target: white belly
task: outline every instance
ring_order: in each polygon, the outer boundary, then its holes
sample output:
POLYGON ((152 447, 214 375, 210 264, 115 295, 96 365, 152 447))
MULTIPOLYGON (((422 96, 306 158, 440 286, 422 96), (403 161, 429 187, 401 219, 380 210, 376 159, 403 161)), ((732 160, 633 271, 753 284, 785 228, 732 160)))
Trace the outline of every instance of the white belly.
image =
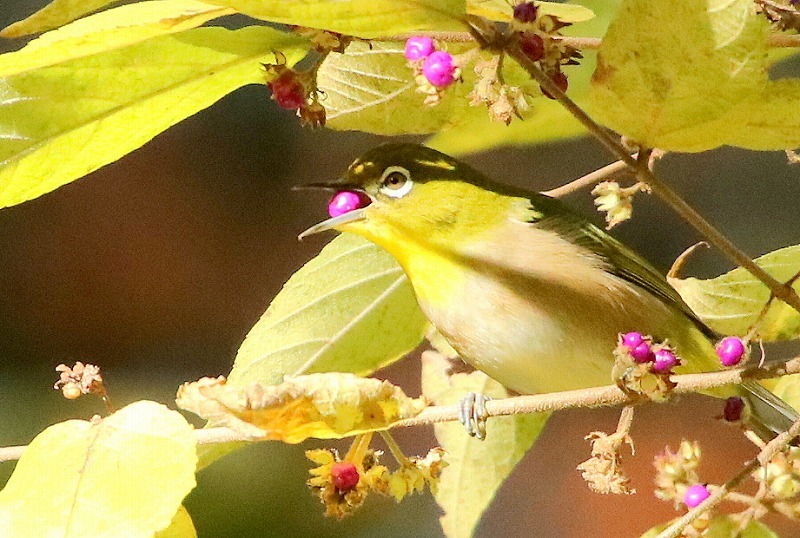
POLYGON ((654 297, 631 286, 625 286, 629 291, 620 297, 619 292, 587 295, 569 289, 554 289, 542 283, 528 282, 521 286, 519 281, 515 286, 521 293, 512 292, 502 283, 475 274, 464 283, 461 302, 456 307, 443 310, 422 304, 422 308, 431 321, 466 361, 508 387, 522 393, 541 393, 612 384, 611 370, 618 334, 634 330, 668 339, 679 346, 683 342, 694 348, 699 333, 686 318, 672 310, 654 297))

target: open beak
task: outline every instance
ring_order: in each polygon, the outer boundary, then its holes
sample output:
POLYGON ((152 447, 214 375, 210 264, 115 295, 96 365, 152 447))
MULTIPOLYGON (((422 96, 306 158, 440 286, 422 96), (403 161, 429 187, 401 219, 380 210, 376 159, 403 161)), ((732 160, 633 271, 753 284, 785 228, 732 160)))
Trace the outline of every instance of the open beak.
MULTIPOLYGON (((333 229, 343 224, 365 219, 364 211, 366 207, 355 209, 341 215, 327 219, 311 227, 299 234, 298 239, 302 240, 307 237, 321 232, 333 229)), ((312 183, 293 187, 293 190, 310 189, 326 189, 338 191, 347 190, 352 187, 340 179, 336 181, 312 183)))
POLYGON ((300 234, 297 239, 302 240, 306 237, 325 231, 333 229, 340 225, 364 219, 365 217, 364 212, 366 208, 359 208, 335 217, 330 218, 317 224, 312 226, 300 234))

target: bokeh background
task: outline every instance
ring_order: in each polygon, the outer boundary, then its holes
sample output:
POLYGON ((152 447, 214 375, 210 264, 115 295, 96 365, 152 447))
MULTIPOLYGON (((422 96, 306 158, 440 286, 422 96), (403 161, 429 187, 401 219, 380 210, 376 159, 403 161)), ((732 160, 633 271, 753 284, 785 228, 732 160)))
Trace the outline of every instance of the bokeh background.
MULTIPOLYGON (((385 140, 367 134, 303 129, 290 113, 277 109, 263 86, 244 88, 177 126, 121 160, 41 198, 0 211, 0 445, 25 444, 51 423, 101 412, 100 402, 87 397, 72 403, 52 389, 57 363, 79 361, 100 364, 117 407, 144 397, 171 404, 178 384, 206 375, 226 374, 244 337, 291 274, 320 250, 327 237, 297 242, 296 234, 326 216, 325 194, 290 191, 292 185, 334 177, 362 152, 385 140)), ((676 516, 673 507, 652 497, 652 456, 668 444, 675 448, 682 438, 698 439, 704 449, 703 480, 720 483, 756 451, 740 434, 716 420, 721 404, 698 397, 686 397, 675 403, 645 406, 638 410, 633 430, 637 453, 625 462, 638 493, 624 498, 591 494, 574 467, 588 456, 589 447, 583 436, 594 430, 613 431, 618 409, 581 410, 558 413, 502 490, 479 528, 478 536, 637 536, 651 526, 676 516)), ((262 443, 226 458, 200 474, 198 487, 185 501, 201 536, 440 536, 437 509, 429 495, 414 497, 398 505, 386 498, 370 498, 363 510, 343 522, 327 521, 304 485, 309 465, 302 452, 309 447, 262 443)), ((658 172, 747 252, 756 255, 800 241, 800 167, 788 165, 784 154, 722 149, 695 156, 667 156, 658 172)), ((610 162, 610 157, 592 140, 584 139, 535 147, 507 149, 470 156, 465 160, 499 180, 542 190, 554 187, 610 162)), ((663 269, 698 236, 657 200, 641 195, 635 201, 635 219, 614 232, 663 269)), ((377 374, 404 385, 415 395, 418 391, 418 357, 412 356, 377 374)), ((703 250, 692 258, 687 271, 708 277, 731 268, 718 254, 703 250)), ((46 4, 44 0, 27 0, 0 4, 0 25, 4 26, 46 4)), ((416 428, 397 435, 408 452, 424 453, 434 441, 429 430, 416 428)), ((776 518, 769 520, 784 536, 800 535, 800 526, 776 518)), ((599 222, 586 191, 570 199, 599 222)), ((798 75, 798 64, 788 63, 775 72, 777 76, 798 75)), ((0 464, 0 485, 11 475, 13 463, 0 464)), ((22 42, 0 42, 0 51, 19 48, 22 42)), ((797 351, 786 347, 774 352, 787 354, 797 351)))

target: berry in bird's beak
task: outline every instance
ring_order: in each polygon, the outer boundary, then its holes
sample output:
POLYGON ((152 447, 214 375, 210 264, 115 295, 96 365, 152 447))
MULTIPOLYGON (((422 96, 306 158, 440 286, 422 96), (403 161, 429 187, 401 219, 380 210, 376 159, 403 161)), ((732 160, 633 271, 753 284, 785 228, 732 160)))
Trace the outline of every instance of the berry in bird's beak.
POLYGON ((371 202, 368 197, 358 192, 352 191, 340 191, 330 200, 328 207, 328 212, 331 217, 337 217, 351 211, 365 207, 371 202))
POLYGON ((328 210, 330 218, 311 227, 301 233, 298 237, 301 241, 305 237, 336 228, 342 225, 362 220, 366 218, 364 212, 366 207, 370 205, 371 199, 364 193, 346 190, 340 191, 333 197, 329 203, 328 210))

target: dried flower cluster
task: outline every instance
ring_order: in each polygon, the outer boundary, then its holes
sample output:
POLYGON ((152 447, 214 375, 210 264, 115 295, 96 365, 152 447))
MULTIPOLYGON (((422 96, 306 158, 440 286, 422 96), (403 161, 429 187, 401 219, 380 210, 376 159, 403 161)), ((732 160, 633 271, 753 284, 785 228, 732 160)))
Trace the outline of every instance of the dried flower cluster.
MULTIPOLYGON (((378 461, 383 452, 370 450, 352 450, 342 459, 335 449, 308 450, 305 455, 318 466, 310 469, 311 478, 307 482, 312 491, 318 496, 325 507, 325 515, 341 518, 351 514, 362 505, 368 493, 373 492, 392 497, 398 502, 410 494, 423 491, 427 485, 435 493, 442 470, 446 465, 443 457, 444 451, 438 447, 430 450, 425 458, 404 458, 397 470, 391 471, 378 461)), ((363 438, 357 438, 353 447, 363 443, 363 438)))

